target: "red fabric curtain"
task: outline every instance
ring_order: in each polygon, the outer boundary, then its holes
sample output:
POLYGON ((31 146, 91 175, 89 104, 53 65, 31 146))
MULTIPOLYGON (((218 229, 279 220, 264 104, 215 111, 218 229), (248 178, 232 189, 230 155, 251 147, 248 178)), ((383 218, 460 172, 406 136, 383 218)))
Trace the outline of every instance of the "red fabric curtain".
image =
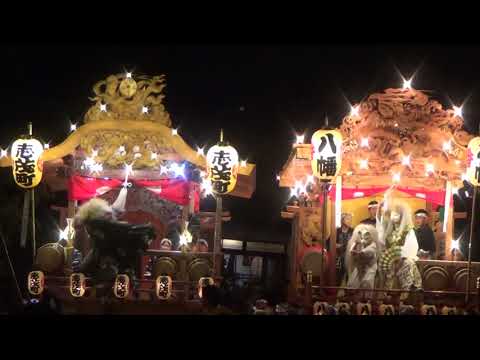
MULTIPOLYGON (((159 180, 131 180, 134 185, 145 188, 150 191, 158 197, 172 202, 184 206, 189 204, 189 198, 190 186, 193 186, 195 206, 195 211, 199 211, 200 193, 198 184, 184 180, 172 179, 163 179, 159 180)), ((69 181, 69 200, 85 201, 105 193, 122 185, 123 181, 115 179, 109 179, 109 180, 97 178, 84 177, 76 175, 71 177, 69 181)))
MULTIPOLYGON (((424 188, 416 188, 396 187, 400 191, 406 193, 416 198, 423 199, 432 204, 444 206, 445 202, 445 191, 430 191, 424 188)), ((453 196, 450 203, 453 204, 453 196)))
MULTIPOLYGON (((358 198, 368 197, 385 191, 389 188, 385 186, 386 187, 378 187, 358 188, 360 187, 352 188, 348 188, 342 187, 342 200, 346 200, 358 198)), ((331 200, 335 200, 336 194, 336 186, 332 185, 329 193, 329 197, 331 200)))

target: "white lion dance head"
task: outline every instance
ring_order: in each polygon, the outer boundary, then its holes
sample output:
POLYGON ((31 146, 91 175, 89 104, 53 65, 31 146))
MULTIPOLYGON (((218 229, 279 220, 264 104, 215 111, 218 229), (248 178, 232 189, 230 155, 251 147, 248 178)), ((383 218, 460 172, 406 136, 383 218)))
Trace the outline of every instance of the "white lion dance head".
POLYGON ((89 221, 96 219, 107 218, 111 218, 114 212, 113 208, 109 205, 107 201, 99 198, 95 198, 90 200, 84 204, 80 206, 75 217, 75 223, 79 225, 83 225, 89 221))
POLYGON ((358 224, 355 228, 349 241, 347 245, 345 256, 345 262, 348 273, 352 272, 355 265, 354 263, 354 259, 351 255, 351 250, 357 245, 361 245, 362 249, 374 243, 378 251, 379 248, 378 243, 378 234, 377 230, 374 225, 366 224, 358 224))

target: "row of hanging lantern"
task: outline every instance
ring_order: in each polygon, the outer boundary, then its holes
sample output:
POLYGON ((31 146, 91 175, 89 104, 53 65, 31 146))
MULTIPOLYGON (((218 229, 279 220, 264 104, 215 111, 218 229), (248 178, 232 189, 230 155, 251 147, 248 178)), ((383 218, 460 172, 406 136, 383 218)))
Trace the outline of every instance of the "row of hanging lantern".
MULTIPOLYGON (((45 289, 45 274, 41 271, 33 271, 28 274, 27 287, 30 294, 36 297, 41 296, 45 289)), ((69 282, 69 290, 72 297, 80 298, 85 296, 87 287, 87 279, 83 273, 74 273, 70 275, 69 282)), ((163 275, 157 277, 155 281, 155 293, 158 299, 163 300, 168 300, 172 295, 173 282, 171 276, 163 275)), ((119 274, 116 277, 113 287, 113 292, 116 298, 123 299, 128 298, 131 293, 131 282, 129 276, 125 274, 119 274)), ((210 277, 201 277, 197 284, 197 290, 198 298, 203 298, 203 290, 205 287, 214 285, 214 280, 210 277)))

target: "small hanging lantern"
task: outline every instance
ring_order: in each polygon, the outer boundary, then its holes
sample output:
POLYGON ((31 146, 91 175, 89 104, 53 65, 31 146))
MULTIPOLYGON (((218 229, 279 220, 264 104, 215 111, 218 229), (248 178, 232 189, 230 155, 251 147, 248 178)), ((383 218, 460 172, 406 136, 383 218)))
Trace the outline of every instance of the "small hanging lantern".
POLYGON ((387 304, 381 304, 379 308, 379 314, 383 316, 394 315, 395 315, 395 309, 393 305, 387 304))
POLYGON ((203 294, 203 288, 204 288, 210 285, 210 286, 214 285, 214 281, 213 278, 209 277, 203 277, 199 279, 198 286, 198 294, 199 298, 202 298, 203 294))
POLYGON ((44 150, 44 147, 40 141, 32 138, 22 138, 14 141, 11 148, 12 170, 14 179, 17 185, 25 189, 31 189, 37 186, 40 182, 42 178, 43 164, 40 160, 40 158, 44 150))
POLYGON ((77 298, 82 297, 84 296, 86 287, 86 279, 84 274, 80 273, 74 273, 70 275, 70 292, 72 296, 77 298))
POLYGON ((372 315, 372 307, 370 303, 358 303, 357 306, 357 315, 372 315))
POLYGON ((171 297, 172 287, 172 278, 169 276, 158 276, 156 280, 156 295, 158 299, 162 300, 166 300, 170 298, 171 297))
POLYGON ((44 290, 45 286, 45 277, 43 272, 41 271, 33 271, 29 273, 28 278, 28 282, 27 284, 28 290, 31 295, 38 296, 42 294, 44 290))
POLYGON ((114 294, 117 298, 121 298, 123 299, 128 297, 130 288, 130 280, 128 276, 129 275, 121 274, 117 276, 114 285, 114 294))
POLYGON ((341 170, 342 154, 342 136, 340 132, 335 130, 318 130, 313 134, 311 142, 313 149, 313 157, 311 163, 313 174, 318 178, 324 180, 330 180, 337 176, 341 170))
POLYGON ((223 141, 223 131, 222 131, 219 143, 208 150, 206 158, 207 158, 207 167, 208 177, 212 185, 212 192, 218 195, 224 195, 233 191, 237 181, 239 162, 239 157, 236 149, 223 141))
POLYGON ((480 186, 480 137, 476 137, 471 140, 468 145, 467 154, 467 163, 466 180, 470 182, 473 186, 480 186))

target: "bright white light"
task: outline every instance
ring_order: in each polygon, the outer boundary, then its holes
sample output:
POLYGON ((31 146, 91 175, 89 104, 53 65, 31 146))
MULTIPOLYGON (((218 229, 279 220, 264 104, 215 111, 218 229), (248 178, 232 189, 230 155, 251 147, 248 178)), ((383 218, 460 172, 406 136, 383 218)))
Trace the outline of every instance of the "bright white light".
POLYGON ((134 159, 138 159, 142 157, 142 154, 140 153, 135 153, 134 155, 134 159))
POLYGON ((356 198, 361 197, 363 197, 365 195, 364 192, 354 192, 353 196, 356 198))
POLYGON ((294 144, 303 144, 305 139, 305 135, 304 134, 302 135, 296 135, 296 143, 294 144))
POLYGON ((76 131, 77 127, 77 125, 75 124, 71 124, 70 127, 70 131, 76 131))
POLYGON ((211 182, 207 179, 203 179, 201 185, 201 190, 204 191, 205 196, 211 195, 213 194, 213 190, 211 182))
POLYGON ((455 164, 458 165, 460 165, 461 161, 459 160, 455 160, 455 164))
POLYGON ((178 134, 178 129, 172 129, 172 134, 173 136, 177 136, 178 134))
POLYGON ((105 104, 100 104, 100 111, 103 112, 107 112, 107 105, 105 104))
POLYGON ((430 163, 426 165, 426 174, 434 173, 435 169, 434 170, 434 165, 430 163))
POLYGON ((92 156, 90 157, 94 158, 98 156, 98 150, 92 150, 92 156))
POLYGON ((407 166, 411 167, 409 166, 411 166, 410 157, 411 155, 409 154, 408 156, 404 156, 402 160, 402 165, 407 166))
POLYGON ((44 149, 49 149, 50 147, 51 146, 47 143, 44 144, 44 149))
POLYGON ((129 175, 133 174, 133 163, 129 164, 125 163, 125 167, 124 167, 126 175, 127 176, 131 176, 129 175))
POLYGON ((126 74, 126 78, 132 78, 132 73, 131 72, 127 72, 126 74))
POLYGON ((355 117, 359 116, 359 114, 360 106, 358 105, 354 107, 352 105, 350 115, 351 117, 355 117))
POLYGON ((276 177, 277 182, 278 181, 280 181, 280 177, 278 174, 276 177))
POLYGON ((445 142, 444 141, 442 148, 444 152, 448 152, 451 151, 452 147, 451 145, 451 141, 450 140, 445 142))
POLYGON ((151 160, 156 160, 158 158, 158 154, 154 152, 152 152, 151 155, 151 160))
POLYGON ((367 159, 363 159, 359 161, 360 165, 360 169, 368 169, 368 161, 367 159))
POLYGON ((87 169, 88 168, 89 168, 95 164, 95 160, 91 157, 87 157, 83 162, 83 163, 87 169))
POLYGON ((205 156, 204 150, 203 146, 202 148, 198 147, 197 147, 197 154, 201 156, 205 156))
POLYGON ((394 173, 393 177, 392 179, 394 183, 399 183, 401 179, 400 173, 394 173))
POLYGON ((124 147, 123 145, 119 147, 118 150, 119 153, 124 153, 125 151, 125 145, 124 147))
MULTIPOLYGON (((314 184, 315 180, 314 182, 314 176, 312 175, 308 175, 307 178, 307 185, 310 184, 314 184)), ((278 180, 281 180, 279 179, 281 178, 277 177, 278 180)))
POLYGON ((412 87, 412 78, 408 80, 404 79, 403 83, 403 87, 404 91, 406 89, 411 89, 412 87))
POLYGON ((397 122, 396 124, 395 122, 394 127, 398 127, 399 126, 397 122))
POLYGON ((453 106, 454 114, 454 116, 459 117, 463 117, 463 114, 462 107, 453 106))
POLYGON ((168 174, 169 170, 170 169, 166 166, 161 165, 160 170, 160 175, 164 174, 168 174))
POLYGON ((174 163, 171 168, 175 175, 175 177, 185 177, 184 172, 185 164, 182 164, 180 167, 178 164, 174 163))
POLYGON ((100 163, 96 163, 92 165, 90 169, 92 173, 96 173, 98 174, 103 171, 103 165, 100 163))
POLYGON ((456 239, 458 240, 452 240, 451 243, 451 251, 458 250, 460 249, 459 243, 460 239, 456 239))
POLYGON ((468 177, 466 173, 463 173, 461 176, 461 180, 464 181, 468 181, 468 177))
POLYGON ((63 230, 59 229, 59 234, 58 241, 64 240, 68 240, 68 227, 67 227, 63 230))
POLYGON ((143 106, 142 109, 142 114, 148 114, 149 110, 149 108, 145 106, 143 106))
POLYGON ((205 171, 201 170, 200 172, 200 176, 201 178, 205 178, 207 174, 205 171))
POLYGON ((366 138, 362 138, 361 140, 360 147, 369 147, 369 141, 368 137, 366 138))
POLYGON ((0 158, 7 157, 8 155, 8 151, 3 149, 0 149, 0 158))
POLYGON ((459 194, 459 188, 455 187, 453 189, 452 187, 452 192, 453 194, 458 196, 459 194))
POLYGON ((246 167, 247 165, 247 160, 241 160, 240 165, 242 167, 246 167))

